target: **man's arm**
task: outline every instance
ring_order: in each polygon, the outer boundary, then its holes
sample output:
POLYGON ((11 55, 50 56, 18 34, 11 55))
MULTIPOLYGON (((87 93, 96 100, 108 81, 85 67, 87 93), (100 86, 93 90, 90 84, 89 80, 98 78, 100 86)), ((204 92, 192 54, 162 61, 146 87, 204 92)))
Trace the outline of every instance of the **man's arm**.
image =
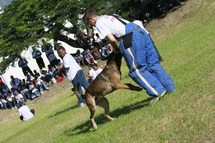
POLYGON ((113 34, 108 34, 106 37, 106 38, 110 43, 113 47, 114 49, 114 51, 118 51, 119 49, 119 44, 115 37, 114 38, 113 34))

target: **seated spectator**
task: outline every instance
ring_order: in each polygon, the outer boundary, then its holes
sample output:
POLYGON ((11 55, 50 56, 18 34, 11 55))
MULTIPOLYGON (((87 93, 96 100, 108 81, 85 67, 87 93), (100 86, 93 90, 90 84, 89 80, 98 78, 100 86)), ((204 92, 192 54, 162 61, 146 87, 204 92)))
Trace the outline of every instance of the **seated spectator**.
MULTIPOLYGON (((41 79, 47 83, 52 83, 50 84, 56 83, 55 79, 46 69, 42 69, 41 74, 41 79)), ((51 66, 51 65, 50 64, 50 66, 51 66)), ((53 67, 53 69, 54 69, 54 68, 53 67)), ((52 73, 52 72, 51 71, 51 73, 52 73)))
POLYGON ((29 84, 28 88, 31 94, 37 96, 35 97, 39 97, 41 95, 39 91, 35 86, 33 81, 30 81, 29 84))
POLYGON ((7 109, 7 102, 1 95, 0 98, 0 109, 7 109))
POLYGON ((93 64, 89 65, 90 69, 88 73, 88 77, 90 82, 94 80, 97 76, 103 69, 98 67, 98 65, 96 64, 93 64))
POLYGON ((22 95, 23 94, 21 94, 17 92, 18 93, 15 93, 14 97, 15 97, 17 105, 19 106, 20 101, 21 102, 25 102, 26 101, 22 95))
POLYGON ((28 86, 22 85, 20 93, 22 94, 25 99, 28 99, 33 100, 33 99, 37 97, 32 95, 27 87, 28 86))
POLYGON ((55 80, 57 76, 55 70, 56 72, 56 69, 50 65, 48 65, 48 71, 47 72, 49 76, 50 74, 50 76, 55 78, 55 80))
POLYGON ((99 60, 101 58, 101 54, 98 49, 99 49, 100 46, 98 44, 95 46, 93 46, 91 51, 92 55, 93 56, 95 60, 99 60))
POLYGON ((95 62, 94 58, 91 53, 90 50, 86 49, 88 50, 84 50, 83 54, 84 58, 85 62, 86 60, 87 66, 89 64, 93 64, 95 62))
POLYGON ((7 95, 8 91, 10 91, 8 87, 6 87, 8 86, 4 84, 2 88, 2 95, 4 99, 7 99, 7 95))
POLYGON ((63 66, 61 60, 59 59, 58 58, 57 67, 55 71, 55 74, 58 76, 64 77, 67 76, 66 73, 65 69, 61 67, 63 66))
POLYGON ((21 82, 22 81, 18 78, 14 78, 12 75, 10 76, 11 80, 10 83, 11 87, 18 91, 20 91, 19 86, 21 82))
POLYGON ((110 45, 109 44, 105 46, 102 46, 101 50, 102 60, 104 60, 111 54, 112 50, 110 45))
POLYGON ((43 90, 49 90, 49 89, 45 83, 39 78, 36 77, 33 81, 34 81, 34 84, 36 88, 37 88, 41 95, 42 93, 43 95, 43 90))
POLYGON ((24 121, 23 122, 27 121, 33 117, 34 117, 35 111, 34 109, 29 110, 31 109, 26 105, 24 104, 26 103, 20 102, 19 105, 18 114, 19 112, 20 120, 24 121))
POLYGON ((3 81, 1 77, 0 78, 0 94, 2 91, 2 89, 5 84, 3 81))
POLYGON ((23 85, 27 86, 28 84, 25 79, 22 79, 19 86, 20 86, 20 91, 21 89, 21 88, 23 85))
POLYGON ((11 88, 11 92, 14 96, 15 95, 18 93, 20 93, 16 90, 14 89, 16 88, 11 88))
POLYGON ((85 63, 84 65, 84 58, 80 51, 81 50, 77 50, 75 58, 77 63, 81 66, 84 67, 85 63))
POLYGON ((17 103, 15 98, 13 94, 11 94, 13 93, 9 91, 8 93, 7 100, 7 106, 11 109, 17 108, 17 103))

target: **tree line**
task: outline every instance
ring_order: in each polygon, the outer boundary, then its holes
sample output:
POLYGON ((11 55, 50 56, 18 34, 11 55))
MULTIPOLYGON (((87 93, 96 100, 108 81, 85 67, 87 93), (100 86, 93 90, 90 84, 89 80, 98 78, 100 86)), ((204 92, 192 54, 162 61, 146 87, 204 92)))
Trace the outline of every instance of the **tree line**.
POLYGON ((83 22, 82 18, 86 9, 94 7, 101 14, 111 14, 115 13, 122 16, 122 17, 127 18, 129 12, 136 10, 141 11, 140 20, 147 22, 154 18, 161 16, 171 9, 173 7, 181 4, 182 0, 113 0, 99 0, 101 1, 93 0, 32 0, 28 1, 24 0, 13 0, 11 4, 3 8, 4 12, 0 14, 0 55, 1 59, 0 66, 0 71, 3 72, 8 66, 12 62, 17 59, 23 50, 24 50, 30 46, 39 44, 38 41, 44 38, 47 39, 53 39, 55 48, 57 45, 57 41, 62 41, 73 47, 83 48, 84 49, 88 48, 88 44, 87 40, 93 37, 93 28, 87 25, 83 22), (74 38, 69 37, 72 33, 74 38), (70 26, 67 26, 66 23, 70 23, 70 26))

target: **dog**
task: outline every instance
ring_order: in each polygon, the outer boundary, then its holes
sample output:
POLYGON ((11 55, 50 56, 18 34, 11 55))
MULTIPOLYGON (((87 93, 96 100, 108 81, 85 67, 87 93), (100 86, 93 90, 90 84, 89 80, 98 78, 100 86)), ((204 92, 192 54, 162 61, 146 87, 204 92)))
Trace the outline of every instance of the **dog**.
POLYGON ((107 63, 103 70, 102 71, 91 83, 86 90, 85 95, 85 101, 87 106, 88 106, 90 113, 90 119, 92 123, 94 129, 97 129, 97 125, 95 121, 94 116, 96 109, 96 107, 97 105, 103 108, 104 110, 105 117, 110 121, 114 119, 109 114, 109 104, 108 99, 104 96, 118 89, 128 89, 138 91, 142 90, 142 88, 135 86, 129 83, 122 83, 120 82, 121 76, 120 68, 121 66, 121 61, 122 57, 121 53, 116 53, 112 52, 108 58, 107 63))

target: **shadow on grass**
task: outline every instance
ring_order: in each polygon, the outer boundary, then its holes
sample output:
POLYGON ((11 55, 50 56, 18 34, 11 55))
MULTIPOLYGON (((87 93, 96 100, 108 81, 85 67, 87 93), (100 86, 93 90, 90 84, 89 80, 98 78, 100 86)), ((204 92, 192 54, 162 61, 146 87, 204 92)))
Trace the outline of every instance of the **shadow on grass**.
MULTIPOLYGON (((127 114, 131 112, 139 109, 149 105, 150 102, 152 98, 148 98, 142 101, 131 104, 123 107, 119 109, 117 109, 111 112, 110 115, 115 118, 117 118, 122 115, 127 114)), ((66 130, 64 133, 65 134, 68 136, 71 136, 81 134, 88 133, 90 131, 97 131, 95 130, 94 130, 90 121, 88 121, 84 123, 79 125, 74 128, 66 130)), ((95 118, 96 122, 98 126, 108 122, 106 118, 105 119, 104 114, 101 114, 95 118)))
POLYGON ((57 111, 55 114, 48 116, 49 119, 61 114, 69 111, 70 110, 77 108, 78 108, 78 105, 74 105, 74 106, 69 107, 60 111, 57 111))

